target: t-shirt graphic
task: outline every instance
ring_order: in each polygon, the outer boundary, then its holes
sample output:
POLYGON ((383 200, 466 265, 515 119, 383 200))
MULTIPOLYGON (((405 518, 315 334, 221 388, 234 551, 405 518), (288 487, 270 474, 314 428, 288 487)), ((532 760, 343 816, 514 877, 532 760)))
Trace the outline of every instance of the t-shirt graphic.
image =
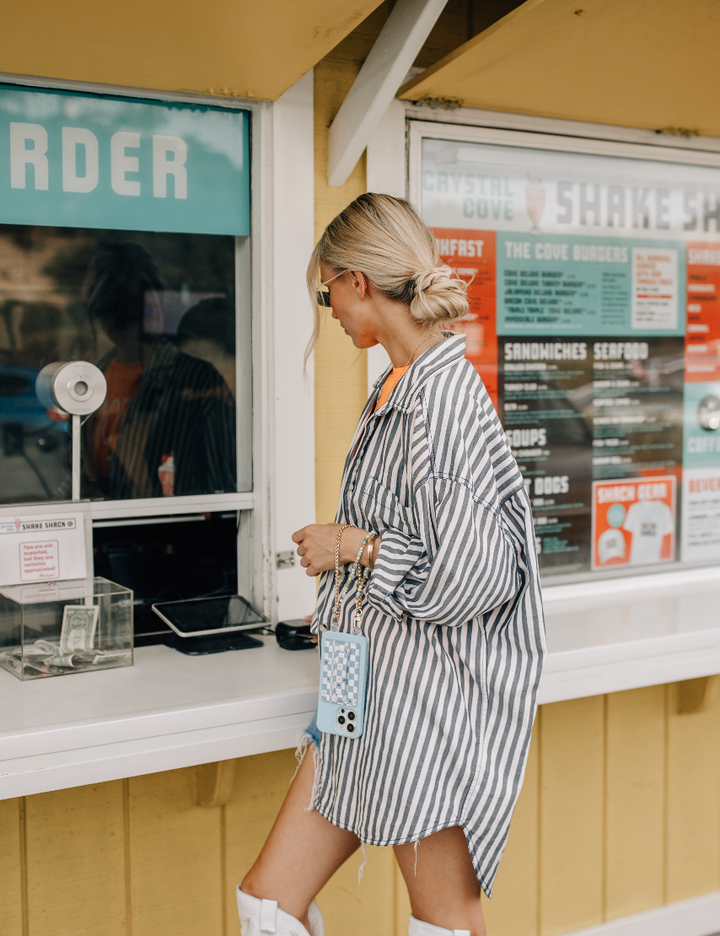
POLYGON ((643 500, 634 502, 629 508, 623 528, 632 534, 630 561, 630 565, 642 565, 660 562, 663 537, 667 534, 672 533, 675 527, 673 514, 665 502, 657 500, 643 500))
POLYGON ((621 530, 613 528, 608 528, 599 536, 597 546, 600 563, 605 565, 611 558, 625 559, 625 539, 621 530))

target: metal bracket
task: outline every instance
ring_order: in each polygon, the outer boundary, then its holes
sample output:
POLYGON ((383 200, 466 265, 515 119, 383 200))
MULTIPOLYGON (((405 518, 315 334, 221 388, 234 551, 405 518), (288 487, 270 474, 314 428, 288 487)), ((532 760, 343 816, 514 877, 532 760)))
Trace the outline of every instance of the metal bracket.
POLYGON ((228 802, 232 794, 236 763, 235 759, 196 766, 194 770, 195 778, 195 800, 198 806, 205 808, 212 808, 224 805, 228 802))
POLYGON ((705 709, 709 700, 709 694, 710 677, 706 676, 683 681, 677 682, 676 709, 678 715, 699 713, 705 709))

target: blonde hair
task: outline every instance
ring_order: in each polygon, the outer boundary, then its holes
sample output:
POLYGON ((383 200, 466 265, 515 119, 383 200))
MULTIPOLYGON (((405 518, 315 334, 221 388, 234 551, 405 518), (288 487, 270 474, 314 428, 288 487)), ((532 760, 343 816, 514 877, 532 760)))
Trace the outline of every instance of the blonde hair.
POLYGON ((463 317, 468 312, 467 285, 451 268, 441 262, 435 238, 408 201, 383 194, 367 193, 357 198, 328 225, 313 252, 308 266, 307 281, 315 313, 315 326, 306 357, 312 352, 319 334, 319 318, 315 292, 321 281, 320 264, 324 263, 337 273, 351 270, 361 272, 387 297, 405 304, 418 324, 430 327, 463 317))

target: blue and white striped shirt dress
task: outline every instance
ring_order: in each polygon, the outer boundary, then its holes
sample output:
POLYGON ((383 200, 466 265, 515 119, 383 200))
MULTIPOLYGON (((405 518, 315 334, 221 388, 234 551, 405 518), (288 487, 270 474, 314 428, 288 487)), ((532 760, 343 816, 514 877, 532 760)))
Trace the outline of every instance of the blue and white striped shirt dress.
MULTIPOLYGON (((369 640, 370 663, 365 728, 361 738, 321 735, 313 807, 336 826, 355 832, 362 842, 383 846, 412 842, 454 824, 463 828, 479 882, 490 897, 525 769, 545 647, 544 626, 531 512, 525 486, 485 387, 473 366, 464 358, 465 337, 454 334, 425 352, 402 378, 383 407, 373 412, 385 375, 377 382, 360 420, 345 467, 336 521, 377 532, 383 539, 365 594, 362 630, 369 640)), ((333 572, 321 576, 314 626, 330 624, 333 601, 333 572)), ((340 630, 350 632, 356 588, 353 582, 343 605, 340 630)))

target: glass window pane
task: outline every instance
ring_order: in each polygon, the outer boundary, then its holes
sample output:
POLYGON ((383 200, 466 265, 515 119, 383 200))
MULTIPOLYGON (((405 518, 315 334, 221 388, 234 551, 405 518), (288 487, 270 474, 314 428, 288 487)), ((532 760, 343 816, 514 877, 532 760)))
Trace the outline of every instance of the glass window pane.
POLYGON ((62 500, 70 498, 70 436, 67 418, 58 411, 45 409, 35 395, 35 379, 41 368, 54 361, 89 360, 103 370, 109 387, 104 405, 83 424, 82 497, 108 500, 237 492, 239 451, 243 491, 251 487, 249 271, 236 290, 236 270, 242 270, 245 237, 0 225, 0 478, 0 501, 4 503, 62 500), (243 365, 236 370, 236 355, 243 365))
POLYGON ((420 173, 411 179, 423 218, 432 227, 441 257, 469 282, 470 314, 453 327, 466 336, 466 353, 487 386, 524 479, 532 504, 540 567, 546 577, 631 574, 681 563, 717 562, 720 557, 720 212, 720 167, 653 160, 653 147, 645 147, 646 159, 620 145, 605 154, 571 152, 572 144, 557 137, 546 150, 538 136, 514 134, 488 142, 485 130, 437 126, 421 143, 420 173))

